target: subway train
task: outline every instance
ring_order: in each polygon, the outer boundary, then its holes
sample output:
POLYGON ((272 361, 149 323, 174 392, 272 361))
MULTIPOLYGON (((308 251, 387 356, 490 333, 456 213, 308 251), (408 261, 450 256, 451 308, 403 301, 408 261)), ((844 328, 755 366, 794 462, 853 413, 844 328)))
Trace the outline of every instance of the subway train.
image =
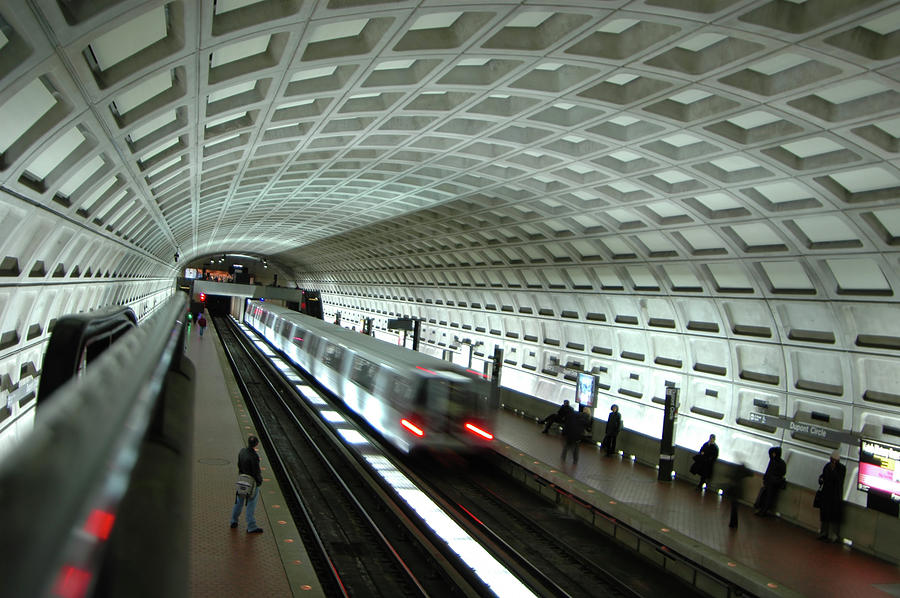
POLYGON ((400 347, 282 307, 259 301, 249 301, 244 312, 244 321, 361 417, 390 444, 407 453, 420 450, 465 453, 487 448, 492 441, 497 409, 490 404, 490 383, 479 373, 427 355, 400 347))

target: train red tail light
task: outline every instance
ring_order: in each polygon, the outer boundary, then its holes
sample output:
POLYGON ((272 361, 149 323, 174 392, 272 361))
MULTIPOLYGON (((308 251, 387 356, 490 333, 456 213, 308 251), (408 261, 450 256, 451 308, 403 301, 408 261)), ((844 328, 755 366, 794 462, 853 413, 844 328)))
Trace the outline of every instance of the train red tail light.
POLYGON ((485 430, 471 423, 467 423, 463 426, 471 432, 487 440, 493 440, 493 435, 485 430))
POLYGON ((425 433, 423 429, 405 418, 400 420, 401 425, 413 434, 419 437, 424 437, 425 433))

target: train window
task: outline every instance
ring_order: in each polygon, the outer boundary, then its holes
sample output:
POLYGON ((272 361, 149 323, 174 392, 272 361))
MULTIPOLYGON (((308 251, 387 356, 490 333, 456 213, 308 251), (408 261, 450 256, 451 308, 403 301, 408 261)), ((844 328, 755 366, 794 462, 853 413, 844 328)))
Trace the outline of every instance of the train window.
POLYGON ((330 343, 326 343, 323 355, 322 362, 329 368, 340 371, 345 351, 342 347, 330 343))
POLYGON ((305 348, 308 353, 312 355, 316 355, 318 351, 319 341, 319 337, 314 335, 308 334, 307 339, 305 343, 305 348))
POLYGON ((350 377, 352 381, 370 392, 374 392, 375 380, 379 369, 378 365, 358 356, 354 356, 350 377))
POLYGON ((274 322, 275 318, 275 314, 274 313, 271 313, 267 314, 267 317, 265 326, 271 328, 274 322))
POLYGON ((410 382, 406 379, 397 375, 390 375, 388 385, 388 397, 392 402, 407 403, 412 400, 412 388, 410 382))

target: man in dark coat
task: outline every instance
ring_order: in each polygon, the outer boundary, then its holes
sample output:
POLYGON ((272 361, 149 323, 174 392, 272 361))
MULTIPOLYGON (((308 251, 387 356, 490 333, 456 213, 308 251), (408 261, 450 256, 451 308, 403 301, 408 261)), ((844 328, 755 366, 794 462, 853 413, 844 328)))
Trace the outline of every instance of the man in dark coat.
POLYGON ((694 462, 690 469, 691 473, 699 476, 700 480, 696 488, 699 491, 703 490, 708 479, 712 478, 713 469, 718 457, 719 453, 715 435, 711 434, 708 441, 702 445, 701 449, 694 457, 694 462))
POLYGON ((768 452, 769 456, 769 463, 763 478, 763 485, 758 496, 755 504, 756 510, 754 514, 761 516, 769 515, 774 507, 780 490, 786 485, 786 463, 781 457, 782 451, 780 447, 771 447, 768 452))
POLYGON ((584 405, 581 405, 578 412, 570 412, 563 426, 563 431, 564 443, 560 461, 564 463, 569 450, 572 449, 573 459, 573 463, 577 464, 579 453, 579 444, 583 437, 586 427, 589 422, 589 415, 584 409, 584 405))
POLYGON ((838 542, 840 540, 839 529, 842 513, 844 480, 846 472, 846 467, 840 463, 840 454, 836 449, 832 454, 830 460, 824 467, 818 479, 820 486, 818 498, 818 507, 820 511, 820 520, 821 526, 818 540, 838 542), (833 530, 834 537, 830 536, 833 530))
POLYGON ((263 482, 260 464, 260 458, 257 452, 258 438, 252 435, 248 439, 248 445, 240 450, 238 457, 238 473, 249 475, 254 478, 256 485, 251 495, 247 497, 235 493, 235 501, 231 516, 230 527, 236 529, 241 511, 246 502, 246 508, 247 532, 252 534, 263 533, 262 529, 257 524, 255 518, 255 510, 259 494, 259 488, 263 482))
POLYGON ((554 423, 558 423, 564 425, 568 417, 573 411, 571 406, 569 400, 565 400, 556 413, 552 413, 539 422, 545 424, 545 426, 541 433, 547 434, 550 428, 554 423))
POLYGON ((613 403, 607 422, 605 430, 605 435, 602 444, 606 451, 606 456, 611 456, 615 453, 617 437, 622 427, 622 421, 618 406, 613 403))

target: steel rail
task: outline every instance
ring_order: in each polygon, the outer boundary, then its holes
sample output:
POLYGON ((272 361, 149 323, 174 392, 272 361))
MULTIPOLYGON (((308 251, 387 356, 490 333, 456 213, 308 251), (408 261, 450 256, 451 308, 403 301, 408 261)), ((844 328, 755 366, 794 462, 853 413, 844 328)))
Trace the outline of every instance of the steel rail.
MULTIPOLYGON (((310 447, 321 461, 366 523, 398 565, 421 596, 429 595, 397 550, 372 518, 352 489, 316 443, 305 426, 294 413, 280 391, 272 383, 269 376, 252 356, 255 352, 248 347, 246 337, 236 333, 235 337, 255 368, 279 402, 296 428, 308 442, 310 447)), ((296 500, 301 504, 304 514, 309 516, 309 510, 305 505, 302 496, 290 476, 285 476, 289 481, 296 500)), ((328 562, 343 589, 343 583, 332 559, 328 557, 328 562)), ((281 456, 276 449, 275 454, 282 471, 288 471, 281 456)), ((316 543, 324 548, 320 535, 316 533, 316 543)), ((337 439, 329 434, 336 446, 343 448, 337 439)), ((308 518, 312 530, 316 528, 312 518, 308 518)), ((293 404, 306 405, 301 401, 293 404)), ((309 413, 314 418, 315 414, 309 413)), ((275 371, 270 372, 277 375, 275 371)))

